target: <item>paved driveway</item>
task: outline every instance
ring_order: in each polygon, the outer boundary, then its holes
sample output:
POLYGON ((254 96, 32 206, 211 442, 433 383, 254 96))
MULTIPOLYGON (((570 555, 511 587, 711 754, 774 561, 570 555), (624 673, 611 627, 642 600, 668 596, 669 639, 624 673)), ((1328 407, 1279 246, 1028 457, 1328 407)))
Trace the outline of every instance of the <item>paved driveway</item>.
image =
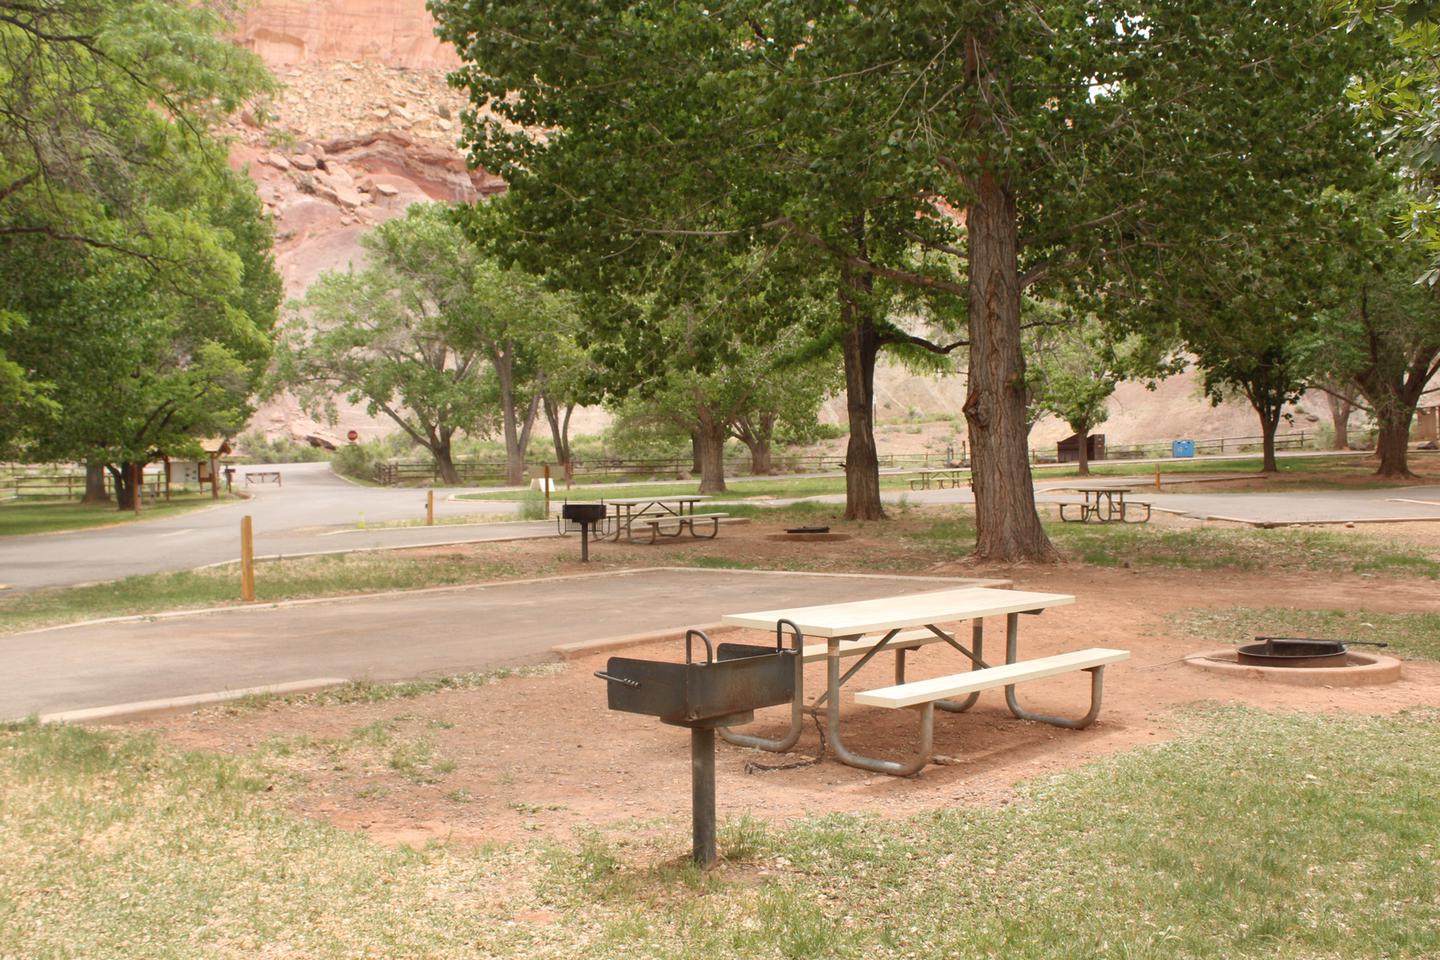
MULTIPOLYGON (((17 590, 118 579, 130 575, 192 568, 239 558, 239 519, 248 513, 253 519, 257 556, 282 555, 385 546, 415 546, 443 542, 554 536, 554 523, 525 522, 340 532, 342 526, 354 527, 362 516, 367 524, 399 519, 424 519, 425 490, 368 487, 352 484, 332 474, 327 463, 240 467, 240 471, 280 470, 284 485, 239 483, 254 499, 152 521, 48 535, 0 538, 0 583, 17 590)), ((452 490, 436 490, 436 510, 439 517, 518 510, 519 503, 481 505, 446 501, 452 490)))
POLYGON ((326 677, 391 680, 483 670, 550 659, 553 645, 712 624, 725 613, 925 592, 979 582, 946 578, 807 574, 660 568, 277 606, 234 608, 208 614, 50 629, 0 638, 0 719, 326 677))

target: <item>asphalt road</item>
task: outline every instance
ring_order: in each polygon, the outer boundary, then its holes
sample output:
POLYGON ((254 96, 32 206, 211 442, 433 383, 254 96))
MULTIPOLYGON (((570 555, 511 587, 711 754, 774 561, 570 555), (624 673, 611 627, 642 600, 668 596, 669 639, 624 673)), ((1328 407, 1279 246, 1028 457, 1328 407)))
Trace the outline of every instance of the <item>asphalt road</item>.
MULTIPOLYGON (((253 494, 253 500, 225 504, 166 518, 63 533, 0 538, 0 583, 17 590, 118 579, 130 575, 192 568, 239 558, 239 518, 252 515, 257 556, 286 555, 390 546, 406 546, 555 535, 554 523, 528 522, 354 530, 361 517, 368 524, 404 519, 421 520, 425 513, 425 490, 358 486, 335 476, 326 463, 239 467, 238 488, 253 494), (243 483, 245 472, 280 470, 283 483, 243 483)), ((436 517, 518 510, 519 504, 450 503, 445 498, 458 490, 436 489, 436 517)))
POLYGON ((285 605, 233 608, 206 614, 74 626, 6 636, 0 644, 0 719, 207 693, 325 677, 386 681, 476 671, 553 659, 551 648, 559 644, 686 628, 716 622, 724 614, 786 606, 904 595, 973 584, 979 581, 933 578, 657 568, 642 570, 285 605))

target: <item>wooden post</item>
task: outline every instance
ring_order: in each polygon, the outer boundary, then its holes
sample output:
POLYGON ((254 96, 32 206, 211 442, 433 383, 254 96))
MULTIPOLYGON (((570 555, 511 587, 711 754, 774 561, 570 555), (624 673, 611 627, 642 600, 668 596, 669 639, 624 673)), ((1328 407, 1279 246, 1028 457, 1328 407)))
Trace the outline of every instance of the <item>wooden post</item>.
POLYGON ((543 478, 545 505, 545 513, 547 520, 550 514, 550 501, 551 479, 550 465, 545 463, 543 473, 543 478))
POLYGON ((255 589, 253 535, 252 517, 246 514, 241 521, 241 600, 247 602, 254 602, 256 598, 255 589))
POLYGON ((1157 491, 1161 489, 1161 474, 1160 465, 1156 463, 1155 469, 1154 486, 1157 491))
POLYGON ((433 489, 427 491, 426 512, 426 526, 434 526, 434 494, 433 489))
POLYGON ((211 477, 212 499, 219 500, 218 479, 217 471, 218 467, 218 457, 212 454, 209 458, 211 477))

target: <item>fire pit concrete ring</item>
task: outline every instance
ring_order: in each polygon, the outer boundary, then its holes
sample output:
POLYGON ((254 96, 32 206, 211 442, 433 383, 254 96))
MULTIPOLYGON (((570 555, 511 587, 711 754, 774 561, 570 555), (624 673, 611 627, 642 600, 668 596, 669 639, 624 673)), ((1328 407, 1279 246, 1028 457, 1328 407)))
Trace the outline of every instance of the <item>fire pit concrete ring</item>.
POLYGON ((1302 668, 1240 664, 1236 647, 1224 647, 1186 655, 1183 661, 1189 666, 1230 677, 1282 683, 1301 686, 1327 686, 1332 687, 1382 685, 1398 681, 1401 675, 1401 661, 1393 657, 1368 652, 1346 651, 1347 662, 1344 666, 1302 668))

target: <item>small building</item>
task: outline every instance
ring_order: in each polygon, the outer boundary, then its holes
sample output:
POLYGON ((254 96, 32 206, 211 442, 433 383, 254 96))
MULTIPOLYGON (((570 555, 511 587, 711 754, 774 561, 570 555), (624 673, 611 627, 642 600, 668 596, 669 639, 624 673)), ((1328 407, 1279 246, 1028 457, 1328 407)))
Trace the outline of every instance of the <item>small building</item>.
POLYGON ((1422 407, 1417 410, 1416 421, 1412 430, 1412 439, 1419 442, 1440 441, 1440 405, 1422 407))
MULTIPOLYGON (((1079 462, 1079 438, 1078 434, 1073 434, 1057 443, 1057 462, 1079 462)), ((1090 434, 1087 439, 1087 461, 1105 460, 1105 435, 1097 434, 1090 434)))
POLYGON ((202 451, 202 458, 197 460, 175 460, 165 457, 167 486, 172 483, 185 484, 209 485, 214 497, 219 497, 220 459, 231 454, 233 449, 227 438, 211 438, 203 438, 198 441, 202 451))

